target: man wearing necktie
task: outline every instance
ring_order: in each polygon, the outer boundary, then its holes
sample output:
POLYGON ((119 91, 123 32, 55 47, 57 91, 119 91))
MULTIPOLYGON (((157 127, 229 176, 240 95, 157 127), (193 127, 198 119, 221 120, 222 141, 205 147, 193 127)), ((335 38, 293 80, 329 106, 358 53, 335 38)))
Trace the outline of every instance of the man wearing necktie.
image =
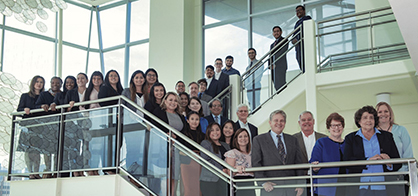
MULTIPOLYGON (((296 138, 288 134, 283 133, 286 123, 286 113, 281 110, 275 110, 270 115, 269 122, 271 130, 266 133, 256 136, 253 141, 252 150, 252 167, 273 166, 296 164, 302 164, 302 160, 301 151, 296 138)), ((273 181, 269 181, 262 183, 263 189, 260 191, 262 196, 268 195, 281 196, 300 196, 304 192, 304 188, 305 180, 288 180, 273 181), (300 184, 302 188, 274 188, 275 185, 290 185, 292 184, 300 184)), ((255 172, 255 178, 285 177, 290 176, 301 176, 306 174, 306 172, 302 170, 276 170, 272 171, 255 172)))
POLYGON ((286 85, 286 74, 288 66, 287 65, 287 57, 286 52, 288 48, 288 40, 284 40, 284 38, 280 35, 282 35, 282 31, 281 27, 277 26, 274 26, 272 30, 272 34, 275 39, 274 43, 271 44, 270 49, 271 50, 270 57, 269 66, 271 70, 272 80, 274 84, 276 91, 280 89, 285 83, 286 85))
POLYGON ((222 116, 221 117, 222 109, 223 109, 221 101, 218 99, 216 99, 209 104, 209 108, 211 112, 211 114, 207 116, 203 117, 206 118, 208 121, 208 123, 215 122, 222 126, 228 119, 222 116))

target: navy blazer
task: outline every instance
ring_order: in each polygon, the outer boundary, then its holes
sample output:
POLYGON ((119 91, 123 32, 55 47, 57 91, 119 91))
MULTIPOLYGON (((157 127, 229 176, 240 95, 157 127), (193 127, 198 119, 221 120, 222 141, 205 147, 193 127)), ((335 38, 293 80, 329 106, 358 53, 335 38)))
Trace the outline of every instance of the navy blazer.
MULTIPOLYGON (((77 103, 78 102, 80 102, 78 91, 78 88, 75 88, 67 92, 65 97, 63 105, 64 104, 69 104, 70 101, 73 101, 77 103)), ((73 107, 72 106, 71 111, 78 111, 79 109, 78 105, 77 107, 73 107)))
MULTIPOLYGON (((365 156, 363 144, 363 138, 358 135, 356 135, 357 131, 348 134, 345 138, 345 147, 343 157, 343 161, 364 160, 368 160, 365 156)), ((398 158, 400 157, 395 143, 393 138, 392 133, 385 131, 380 131, 381 133, 376 134, 378 139, 381 153, 386 153, 391 158, 398 158)), ((356 166, 347 167, 349 173, 362 173, 362 170, 367 168, 366 165, 362 165, 356 166)), ((397 171, 401 168, 402 164, 393 164, 393 171, 397 171)), ((390 172, 384 164, 383 166, 384 172, 390 172)))
POLYGON ((219 93, 223 91, 224 89, 228 87, 230 83, 229 80, 229 75, 226 74, 221 71, 221 74, 218 80, 218 87, 219 93))
POLYGON ((214 78, 212 78, 212 80, 209 86, 210 87, 206 89, 205 94, 210 95, 212 97, 214 97, 218 95, 220 91, 218 88, 218 80, 217 80, 214 78))
POLYGON ((34 97, 30 97, 28 93, 23 93, 20 98, 20 100, 18 106, 17 111, 24 111, 24 108, 36 109, 36 102, 39 97, 39 95, 37 95, 34 97))
MULTIPOLYGON (((116 91, 113 87, 105 85, 102 85, 100 88, 98 96, 98 99, 121 95, 123 89, 119 90, 121 91, 116 91)), ((112 100, 114 101, 101 102, 99 103, 101 107, 112 105, 114 105, 118 104, 118 100, 112 100)))
MULTIPOLYGON (((207 118, 208 123, 216 122, 215 121, 211 113, 210 115, 204 117, 206 120, 207 118)), ((222 116, 220 116, 221 121, 221 125, 220 123, 221 127, 228 119, 222 116)))
MULTIPOLYGON (((251 139, 253 140, 256 135, 257 137, 258 133, 258 128, 252 124, 248 122, 248 123, 250 130, 249 130, 251 134, 251 139)), ((240 127, 241 129, 239 122, 239 120, 235 122, 234 127, 234 134, 240 127)))
POLYGON ((43 104, 47 104, 49 105, 54 102, 54 98, 56 98, 48 91, 43 91, 45 92, 41 92, 38 99, 37 100, 35 106, 36 104, 36 108, 40 108, 43 104))

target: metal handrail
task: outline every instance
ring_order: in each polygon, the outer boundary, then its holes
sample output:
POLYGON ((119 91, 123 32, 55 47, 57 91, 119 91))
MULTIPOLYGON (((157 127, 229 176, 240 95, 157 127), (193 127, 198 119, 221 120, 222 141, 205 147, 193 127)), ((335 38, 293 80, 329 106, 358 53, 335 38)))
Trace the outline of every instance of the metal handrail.
MULTIPOLYGON (((99 102, 118 100, 120 99, 128 103, 136 109, 143 113, 145 115, 149 116, 154 121, 158 123, 171 132, 175 134, 181 138, 186 141, 201 152, 202 152, 222 165, 223 167, 233 171, 233 172, 237 172, 237 170, 218 157, 189 138, 170 126, 166 123, 143 108, 141 107, 131 100, 124 96, 120 95, 121 96, 117 96, 88 101, 82 102, 78 102, 74 104, 74 107, 78 106, 91 104, 94 103, 101 103, 99 102)), ((71 105, 67 104, 65 104, 55 107, 58 109, 68 108, 71 105)), ((35 113, 44 112, 44 110, 42 109, 34 109, 36 110, 31 110, 30 114, 31 113, 35 113)), ((22 115, 26 113, 23 111, 21 112, 14 112, 10 114, 12 115, 22 115)), ((170 134, 166 136, 169 137, 169 141, 175 139, 171 137, 171 134, 170 134)), ((90 111, 90 108, 89 110, 77 111, 79 112, 83 112, 90 111)), ((118 105, 113 105, 116 106, 118 105)))
MULTIPOLYGON (((290 37, 294 37, 294 32, 295 34, 298 30, 299 31, 298 34, 301 33, 300 28, 301 30, 301 26, 299 26, 296 28, 290 33, 282 40, 272 49, 270 50, 264 55, 260 58, 261 59, 241 75, 243 81, 250 76, 251 73, 255 72, 255 70, 256 70, 263 65, 263 59, 267 58, 267 57, 269 58, 272 52, 272 51, 277 50, 277 51, 284 47, 283 43, 287 42, 291 42, 289 40, 290 37), (278 47, 281 46, 280 48, 278 47)), ((296 42, 295 46, 297 44, 296 42)))
POLYGON ((371 50, 377 50, 381 49, 394 47, 401 46, 405 45, 405 43, 397 43, 399 44, 394 44, 388 45, 377 47, 365 49, 358 50, 347 52, 342 53, 334 54, 329 55, 317 65, 319 67, 327 60, 332 58, 333 57, 346 55, 351 54, 355 54, 361 52, 367 52, 371 50))
POLYGON ((219 93, 207 103, 209 104, 215 100, 218 99, 222 99, 219 97, 223 97, 224 93, 226 97, 227 94, 225 93, 229 91, 229 93, 232 89, 232 84, 229 85, 229 86, 219 93))
POLYGON ((344 16, 339 17, 325 20, 320 21, 316 22, 319 24, 328 22, 336 20, 340 20, 346 18, 348 18, 361 15, 383 11, 391 9, 391 7, 383 7, 385 8, 380 8, 372 10, 367 11, 359 12, 353 14, 349 14, 344 16))

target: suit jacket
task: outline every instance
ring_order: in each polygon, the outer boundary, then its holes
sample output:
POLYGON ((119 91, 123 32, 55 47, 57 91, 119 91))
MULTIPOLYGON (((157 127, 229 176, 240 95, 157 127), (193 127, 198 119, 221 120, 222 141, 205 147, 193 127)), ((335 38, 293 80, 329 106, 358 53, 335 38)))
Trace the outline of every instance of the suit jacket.
POLYGON ((209 86, 209 88, 207 88, 205 92, 206 94, 211 96, 212 97, 213 97, 217 96, 220 91, 218 86, 219 81, 214 78, 212 78, 212 80, 209 86))
MULTIPOLYGON (((207 171, 206 167, 202 167, 201 173, 200 176, 200 180, 205 181, 213 182, 217 182, 219 178, 214 174, 208 170, 207 171)), ((208 150, 215 155, 220 158, 222 157, 220 152, 219 150, 217 154, 215 154, 211 143, 207 140, 203 140, 201 143, 201 146, 206 149, 208 150)), ((214 165, 216 167, 221 170, 223 169, 223 166, 214 160, 209 157, 209 156, 202 152, 200 152, 201 157, 206 160, 210 163, 214 165)), ((220 142, 222 146, 226 149, 226 151, 230 150, 230 149, 229 145, 224 142, 220 142)))
MULTIPOLYGON (((309 162, 307 153, 302 134, 302 132, 299 132, 293 135, 298 141, 299 145, 301 152, 303 156, 303 163, 307 163, 309 162)), ((328 136, 321 133, 314 131, 315 137, 315 141, 316 141, 320 138, 326 137, 328 136)))
MULTIPOLYGON (((113 87, 105 85, 102 85, 100 88, 98 96, 98 99, 121 95, 122 91, 122 88, 120 91, 116 91, 113 87)), ((118 104, 118 100, 112 100, 114 101, 101 102, 99 103, 101 107, 112 105, 114 105, 118 104)))
MULTIPOLYGON (((75 88, 67 92, 65 97, 63 105, 64 104, 69 104, 70 101, 73 101, 77 103, 77 102, 81 102, 80 101, 78 93, 78 88, 75 88)), ((79 109, 79 107, 77 106, 71 108, 71 111, 78 111, 79 109)))
MULTIPOLYGON (((212 114, 209 115, 204 117, 206 120, 207 118, 208 123, 215 122, 214 118, 213 118, 212 114)), ((221 127, 228 119, 222 116, 220 116, 221 121, 221 125, 220 123, 221 127)))
MULTIPOLYGON (((155 110, 153 112, 154 115, 159 118, 166 123, 169 124, 168 116, 166 111, 161 109, 162 108, 155 108, 155 110)), ((177 113, 180 118, 182 121, 183 125, 183 129, 178 131, 182 131, 184 132, 186 128, 187 123, 183 115, 177 113)), ((166 133, 167 133, 170 131, 163 126, 155 121, 154 120, 154 125, 158 127, 160 129, 166 133)))
MULTIPOLYGON (((258 133, 258 128, 252 124, 248 122, 248 123, 250 130, 249 130, 251 134, 251 139, 253 140, 256 135, 257 137, 258 133)), ((239 122, 239 120, 235 122, 234 127, 234 132, 236 132, 240 127, 241 129, 239 122)))
MULTIPOLYGON (((254 138, 252 145, 252 155, 251 159, 252 163, 252 167, 272 166, 283 165, 281 155, 280 157, 279 152, 270 134, 271 129, 269 132, 260 135, 254 138)), ((298 142, 296 138, 288 134, 283 133, 286 149, 286 158, 285 165, 296 164, 302 164, 303 162, 300 148, 298 142)), ((276 171, 271 171, 255 172, 255 178, 275 177, 294 176, 299 176, 307 174, 304 170, 274 170, 276 171)))
MULTIPOLYGON (((363 139, 360 135, 356 135, 357 131, 348 134, 345 138, 345 145, 343 157, 343 161, 363 160, 367 160, 367 157, 365 157, 363 143, 363 139)), ((376 133, 378 140, 379 144, 381 153, 386 153, 391 158, 398 158, 400 157, 395 143, 393 137, 392 133, 385 131, 380 131, 381 133, 376 133)), ((366 169, 366 165, 356 166, 348 167, 348 173, 362 173, 362 169, 366 169)), ((393 164, 393 171, 397 171, 401 168, 402 164, 393 164)), ((390 172, 384 164, 383 166, 384 172, 390 172)))
MULTIPOLYGON (((200 97, 198 94, 198 97, 199 99, 204 101, 209 102, 213 97, 209 95, 205 92, 203 94, 202 93, 200 97)), ((199 93, 201 93, 200 91, 199 93)))
POLYGON ((229 75, 226 74, 221 71, 221 74, 218 80, 218 85, 219 93, 229 86, 230 82, 229 81, 229 75))

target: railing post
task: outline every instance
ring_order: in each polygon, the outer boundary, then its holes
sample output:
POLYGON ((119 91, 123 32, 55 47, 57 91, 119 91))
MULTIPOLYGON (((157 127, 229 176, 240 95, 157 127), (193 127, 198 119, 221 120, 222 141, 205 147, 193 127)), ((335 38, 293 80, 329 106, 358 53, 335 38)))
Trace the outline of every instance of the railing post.
POLYGON ((63 160, 64 144, 64 138, 65 134, 64 129, 65 128, 64 123, 65 118, 64 116, 64 112, 65 108, 61 108, 60 111, 60 127, 58 131, 59 131, 59 135, 58 150, 58 155, 57 171, 57 177, 61 177, 60 170, 61 172, 63 160))
POLYGON ((310 173, 309 171, 310 177, 310 184, 311 194, 309 195, 314 196, 314 192, 313 181, 313 172, 312 167, 311 165, 309 169, 310 173))
POLYGON ((172 188, 174 187, 171 187, 172 179, 172 164, 171 159, 172 153, 172 136, 171 138, 172 131, 170 127, 168 137, 168 172, 167 176, 168 174, 167 191, 167 196, 171 196, 172 188))
POLYGON ((12 118, 11 136, 10 137, 10 145, 9 160, 8 167, 7 180, 9 181, 11 180, 11 176, 10 175, 12 171, 13 157, 14 136, 15 134, 15 123, 16 117, 14 114, 12 117, 12 118))
MULTIPOLYGON (((232 196, 234 195, 233 182, 233 173, 230 169, 230 182, 229 191, 229 195, 232 196)), ((220 178, 219 180, 221 180, 220 178)))
POLYGON ((417 170, 417 166, 416 161, 412 162, 408 162, 409 172, 409 177, 410 191, 410 195, 413 196, 418 196, 418 187, 417 170))
POLYGON ((116 158, 115 156, 116 165, 115 163, 116 169, 116 173, 119 173, 120 159, 120 154, 121 144, 123 137, 122 138, 123 134, 122 128, 123 114, 121 104, 121 98, 118 99, 118 104, 117 111, 118 109, 117 116, 117 120, 116 139, 116 158))

